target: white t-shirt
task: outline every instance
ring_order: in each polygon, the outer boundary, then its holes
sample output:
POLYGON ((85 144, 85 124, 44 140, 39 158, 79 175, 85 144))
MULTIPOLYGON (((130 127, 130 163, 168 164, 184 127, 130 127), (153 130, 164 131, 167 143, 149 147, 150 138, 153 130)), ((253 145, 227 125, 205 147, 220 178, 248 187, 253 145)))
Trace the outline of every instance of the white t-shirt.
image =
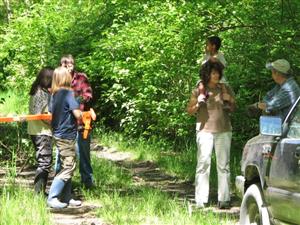
POLYGON ((212 57, 216 58, 224 67, 224 69, 227 65, 227 62, 226 61, 223 53, 222 52, 218 52, 218 53, 214 55, 210 55, 209 53, 206 53, 204 56, 201 64, 203 65, 205 63, 212 57))

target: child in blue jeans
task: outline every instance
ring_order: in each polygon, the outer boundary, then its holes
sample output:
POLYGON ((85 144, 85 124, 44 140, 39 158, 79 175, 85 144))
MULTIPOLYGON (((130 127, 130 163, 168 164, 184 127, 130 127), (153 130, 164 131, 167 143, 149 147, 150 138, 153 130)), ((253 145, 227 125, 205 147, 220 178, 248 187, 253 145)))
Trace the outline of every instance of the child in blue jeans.
POLYGON ((50 208, 63 208, 69 206, 77 206, 81 205, 81 201, 77 201, 71 198, 71 179, 76 166, 75 150, 75 146, 77 131, 77 119, 81 119, 82 114, 79 108, 79 104, 75 98, 74 93, 71 87, 72 77, 68 70, 63 67, 59 67, 54 70, 54 73, 52 83, 52 95, 50 103, 49 110, 52 114, 52 120, 51 125, 55 144, 58 150, 61 163, 61 170, 56 175, 50 188, 47 203, 50 208))

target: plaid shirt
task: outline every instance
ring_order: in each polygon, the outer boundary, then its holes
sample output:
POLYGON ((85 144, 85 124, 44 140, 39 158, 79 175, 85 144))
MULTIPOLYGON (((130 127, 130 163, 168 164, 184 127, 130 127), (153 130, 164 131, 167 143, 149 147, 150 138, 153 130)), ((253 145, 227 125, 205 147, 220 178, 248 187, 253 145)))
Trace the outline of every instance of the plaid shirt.
POLYGON ((75 96, 78 101, 79 99, 80 105, 80 110, 85 110, 86 104, 87 103, 92 99, 92 89, 88 81, 88 80, 87 76, 83 73, 77 72, 75 70, 73 77, 72 83, 71 85, 75 93, 75 96))
POLYGON ((282 85, 277 85, 271 90, 267 93, 263 100, 266 104, 267 105, 266 112, 271 113, 278 116, 281 116, 282 119, 284 119, 293 103, 295 102, 300 95, 300 89, 293 77, 289 77, 282 85))

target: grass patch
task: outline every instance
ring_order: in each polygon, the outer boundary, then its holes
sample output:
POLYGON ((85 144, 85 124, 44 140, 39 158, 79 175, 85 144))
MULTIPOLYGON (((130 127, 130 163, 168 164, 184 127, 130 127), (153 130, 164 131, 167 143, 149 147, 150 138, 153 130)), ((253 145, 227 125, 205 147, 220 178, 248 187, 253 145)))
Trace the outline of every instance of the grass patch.
MULTIPOLYGON (((144 161, 147 160, 157 163, 159 167, 169 174, 184 180, 194 181, 194 179, 197 161, 196 157, 197 151, 196 142, 188 142, 179 148, 177 145, 177 149, 182 149, 179 151, 174 151, 173 145, 162 140, 153 139, 147 140, 143 138, 133 139, 126 137, 119 133, 102 133, 97 135, 99 137, 99 142, 106 146, 114 147, 121 151, 128 151, 134 154, 135 159, 144 161)), ((231 158, 230 162, 231 168, 231 174, 232 188, 234 188, 234 184, 235 176, 240 174, 240 166, 241 152, 231 148, 231 158)), ((212 155, 211 172, 211 184, 215 186, 217 185, 217 175, 215 154, 212 155)))
POLYGON ((109 221, 114 224, 231 224, 230 218, 222 218, 210 213, 206 213, 199 211, 190 215, 188 211, 188 206, 186 202, 179 202, 176 198, 172 198, 165 193, 149 188, 143 187, 127 195, 120 195, 117 191, 112 196, 104 193, 100 196, 103 207, 98 212, 98 216, 102 215, 109 221))
POLYGON ((14 91, 1 92, 0 95, 0 116, 14 115, 27 114, 28 114, 29 94, 24 94, 24 92, 19 93, 14 90, 14 91))
POLYGON ((134 154, 134 158, 137 160, 146 161, 152 161, 157 163, 159 167, 166 171, 168 174, 180 177, 180 178, 189 180, 193 179, 194 175, 194 171, 196 167, 196 150, 193 148, 196 146, 183 146, 181 151, 174 151, 172 145, 162 140, 153 139, 151 140, 147 140, 143 138, 136 139, 132 139, 125 137, 121 134, 117 133, 103 133, 99 135, 100 138, 99 142, 104 145, 117 148, 120 151, 128 151, 134 154))
MULTIPOLYGON (((109 223, 116 224, 192 224, 234 224, 237 220, 234 215, 222 214, 217 214, 211 211, 204 211, 200 210, 189 213, 189 204, 187 200, 183 200, 169 193, 165 192, 158 188, 146 186, 145 184, 141 184, 137 185, 132 179, 132 175, 130 170, 117 163, 97 158, 92 156, 94 172, 97 188, 91 191, 82 190, 85 200, 97 202, 103 207, 96 211, 96 215, 109 223)), ((119 147, 126 151, 130 149, 130 145, 124 139, 124 142, 115 142, 107 136, 101 136, 102 140, 105 139, 105 145, 119 147)), ((173 165, 180 163, 179 153, 177 159, 170 163, 165 163, 165 166, 180 168, 173 165)), ((134 149, 135 156, 140 160, 138 151, 134 149)), ((143 146, 137 144, 138 148, 147 146, 144 142, 143 146)), ((113 138, 121 138, 117 135, 114 135, 113 138)), ((189 159, 188 154, 183 156, 189 159)), ((149 144, 147 148, 150 149, 149 144)), ((143 151, 146 149, 139 149, 143 151)))
POLYGON ((22 224, 27 225, 48 225, 52 224, 50 221, 50 215, 46 207, 46 202, 44 198, 39 196, 34 196, 34 193, 32 191, 13 185, 9 185, 2 188, 0 192, 0 217, 1 225, 18 225, 22 224))

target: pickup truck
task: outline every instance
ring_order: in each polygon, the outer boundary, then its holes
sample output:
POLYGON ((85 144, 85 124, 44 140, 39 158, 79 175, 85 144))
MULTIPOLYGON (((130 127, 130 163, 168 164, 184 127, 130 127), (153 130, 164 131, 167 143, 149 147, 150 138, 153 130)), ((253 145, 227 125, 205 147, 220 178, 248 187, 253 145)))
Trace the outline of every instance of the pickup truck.
POLYGON ((249 140, 244 147, 241 163, 241 175, 236 177, 235 183, 238 193, 242 198, 240 213, 240 225, 255 224, 267 225, 272 224, 300 224, 300 99, 299 97, 283 121, 280 117, 270 116, 260 116, 260 131, 259 135, 249 140))

